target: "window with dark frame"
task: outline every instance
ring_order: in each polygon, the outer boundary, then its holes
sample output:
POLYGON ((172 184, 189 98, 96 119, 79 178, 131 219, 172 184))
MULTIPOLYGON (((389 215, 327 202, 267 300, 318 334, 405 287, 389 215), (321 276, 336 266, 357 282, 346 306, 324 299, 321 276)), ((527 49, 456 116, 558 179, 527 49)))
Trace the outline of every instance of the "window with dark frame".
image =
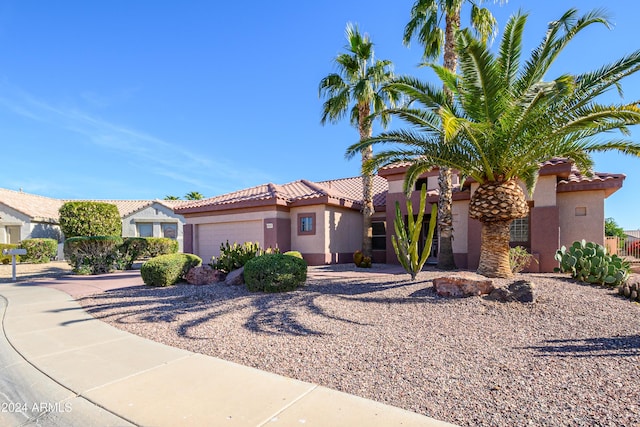
POLYGON ((315 225, 316 213, 299 213, 298 216, 298 235, 313 235, 317 232, 315 230, 315 225))
POLYGON ((372 221, 372 250, 386 250, 386 221, 372 221))

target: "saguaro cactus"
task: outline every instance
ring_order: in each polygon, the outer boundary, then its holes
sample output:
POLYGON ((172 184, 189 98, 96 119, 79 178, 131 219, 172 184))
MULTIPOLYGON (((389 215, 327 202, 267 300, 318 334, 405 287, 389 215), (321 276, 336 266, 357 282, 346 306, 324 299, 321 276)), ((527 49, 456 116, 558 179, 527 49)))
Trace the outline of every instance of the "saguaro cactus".
POLYGON ((431 244, 435 229, 437 217, 437 205, 433 203, 425 247, 420 255, 418 246, 422 228, 423 217, 426 204, 426 183, 421 186, 420 203, 420 207, 416 218, 414 219, 412 202, 407 198, 407 205, 408 223, 406 226, 400 209, 400 204, 396 200, 396 217, 394 222, 395 234, 391 239, 393 247, 399 261, 407 273, 411 274, 411 279, 415 280, 416 276, 421 270, 430 254, 431 250, 431 244))

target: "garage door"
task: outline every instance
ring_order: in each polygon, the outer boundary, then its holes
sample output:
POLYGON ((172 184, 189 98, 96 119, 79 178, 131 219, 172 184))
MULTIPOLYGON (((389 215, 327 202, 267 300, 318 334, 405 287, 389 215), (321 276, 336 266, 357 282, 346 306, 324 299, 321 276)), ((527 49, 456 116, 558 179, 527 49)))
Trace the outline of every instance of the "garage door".
POLYGON ((264 245, 264 237, 262 221, 257 219, 257 221, 230 222, 211 224, 204 224, 198 225, 197 240, 198 255, 202 258, 204 264, 209 263, 212 257, 219 255, 220 245, 228 240, 230 244, 236 242, 241 244, 245 242, 259 242, 262 248, 264 245))

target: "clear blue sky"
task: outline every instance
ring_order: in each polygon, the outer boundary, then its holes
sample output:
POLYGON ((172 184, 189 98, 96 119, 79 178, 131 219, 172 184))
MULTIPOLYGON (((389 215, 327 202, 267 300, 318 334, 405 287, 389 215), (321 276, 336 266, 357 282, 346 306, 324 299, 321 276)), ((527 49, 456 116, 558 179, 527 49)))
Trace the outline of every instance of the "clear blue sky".
MULTIPOLYGON (((208 197, 267 182, 284 183, 299 179, 322 180, 359 175, 359 161, 343 159, 345 148, 359 138, 356 130, 347 124, 320 126, 321 101, 316 94, 319 80, 334 70, 332 60, 345 44, 344 29, 347 21, 358 23, 362 31, 369 33, 376 46, 376 57, 394 60, 396 73, 432 78, 426 69, 417 69, 421 51, 417 43, 407 50, 400 42, 413 0, 348 0, 244 2, 120 0, 47 2, 34 0, 5 0, 0 3, 0 131, 1 148, 0 187, 60 198, 151 199, 197 191, 208 197)), ((508 16, 521 8, 531 13, 526 35, 527 52, 541 40, 547 24, 575 4, 583 11, 605 6, 616 26, 610 31, 601 26, 590 28, 565 51, 548 78, 564 73, 592 70, 640 47, 637 32, 640 9, 636 0, 510 1, 502 6, 488 2, 502 28, 508 16)), ((596 156, 596 170, 628 174, 623 188, 606 201, 606 213, 627 229, 639 228, 640 160, 615 154, 596 156)), ((640 100, 640 74, 624 81, 625 101, 640 100)), ((640 139, 640 129, 634 129, 632 139, 640 139)), ((463 11, 463 26, 467 23, 468 13, 463 11)))

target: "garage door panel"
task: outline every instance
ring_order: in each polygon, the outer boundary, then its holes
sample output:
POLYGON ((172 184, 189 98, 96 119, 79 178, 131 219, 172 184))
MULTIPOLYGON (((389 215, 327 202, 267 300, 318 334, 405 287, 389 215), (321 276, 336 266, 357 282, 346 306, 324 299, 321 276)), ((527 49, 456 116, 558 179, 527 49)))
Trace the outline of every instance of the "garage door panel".
POLYGON ((241 244, 248 241, 253 242, 259 242, 261 246, 264 246, 264 241, 262 221, 258 220, 256 221, 230 222, 211 224, 202 224, 198 226, 198 255, 203 259, 203 263, 208 263, 213 256, 219 256, 220 250, 220 245, 224 243, 228 240, 231 245, 235 242, 241 244))

